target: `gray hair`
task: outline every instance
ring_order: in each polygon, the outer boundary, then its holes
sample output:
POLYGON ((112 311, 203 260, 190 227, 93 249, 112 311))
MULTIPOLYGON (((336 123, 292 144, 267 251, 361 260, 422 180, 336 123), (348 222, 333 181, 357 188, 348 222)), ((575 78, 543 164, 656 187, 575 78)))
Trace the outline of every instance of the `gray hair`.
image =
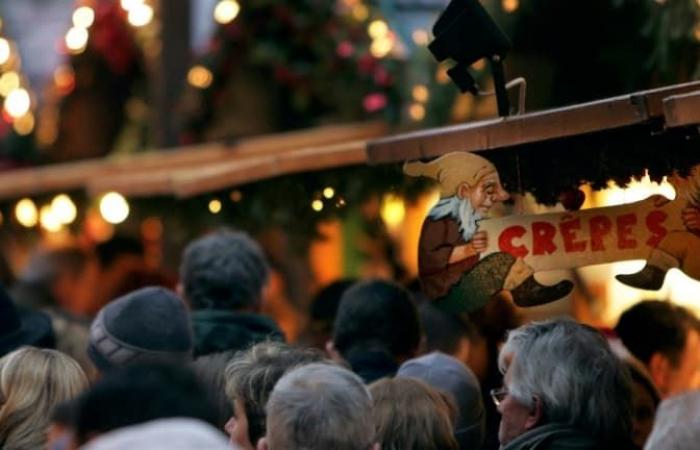
POLYGON ((631 430, 632 412, 630 379, 628 373, 618 358, 614 355, 602 334, 592 328, 569 320, 560 319, 529 324, 510 332, 508 338, 499 355, 499 369, 504 373, 510 369, 511 378, 508 388, 510 394, 522 404, 531 407, 536 396, 541 402, 544 420, 549 423, 561 423, 586 432, 600 440, 611 441, 629 436, 631 430))
POLYGON ((369 392, 359 377, 347 370, 333 365, 314 363, 293 370, 282 377, 276 385, 270 397, 267 407, 267 437, 270 450, 369 450, 375 441, 375 428, 372 419, 372 400, 369 392))
POLYGON ((222 230, 197 239, 188 245, 184 252, 180 272, 185 294, 193 310, 206 309, 240 309, 256 305, 269 276, 269 266, 259 245, 245 233, 226 230, 222 230))

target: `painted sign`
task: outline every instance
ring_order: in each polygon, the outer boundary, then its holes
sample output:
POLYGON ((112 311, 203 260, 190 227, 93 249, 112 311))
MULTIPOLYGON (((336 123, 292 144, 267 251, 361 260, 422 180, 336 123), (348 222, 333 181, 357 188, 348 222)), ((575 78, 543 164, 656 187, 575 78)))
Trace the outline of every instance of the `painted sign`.
POLYGON ((634 259, 646 259, 648 264, 638 273, 616 275, 619 281, 631 286, 646 289, 660 289, 668 269, 677 267, 693 278, 700 279, 700 211, 695 207, 700 205, 700 177, 695 167, 688 178, 671 178, 678 195, 673 202, 662 196, 654 196, 637 203, 576 211, 486 219, 488 212, 495 203, 508 199, 509 195, 501 185, 496 168, 487 159, 471 153, 451 153, 429 162, 409 162, 404 167, 405 173, 412 176, 424 176, 436 179, 441 189, 440 201, 429 211, 422 228, 419 246, 419 275, 424 293, 444 308, 453 311, 469 311, 481 308, 495 293, 508 291, 517 305, 524 306, 540 305, 568 295, 574 286, 568 279, 552 285, 543 285, 534 278, 537 272, 634 259))

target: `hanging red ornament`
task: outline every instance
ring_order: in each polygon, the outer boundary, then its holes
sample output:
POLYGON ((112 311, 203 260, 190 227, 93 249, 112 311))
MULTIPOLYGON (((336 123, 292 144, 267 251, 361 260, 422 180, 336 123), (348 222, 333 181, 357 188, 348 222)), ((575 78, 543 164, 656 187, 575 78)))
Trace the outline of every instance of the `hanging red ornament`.
POLYGON ((582 190, 578 189, 570 189, 564 191, 560 193, 559 198, 560 203, 562 204, 567 211, 576 211, 580 209, 583 204, 585 200, 585 194, 582 190))

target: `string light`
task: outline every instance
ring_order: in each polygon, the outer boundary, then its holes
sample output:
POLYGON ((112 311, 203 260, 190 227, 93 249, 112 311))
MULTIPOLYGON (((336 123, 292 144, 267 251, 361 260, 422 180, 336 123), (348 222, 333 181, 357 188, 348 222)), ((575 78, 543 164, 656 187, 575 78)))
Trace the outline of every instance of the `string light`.
POLYGON ((132 26, 137 27, 142 27, 150 23, 153 18, 154 12, 152 7, 144 3, 140 3, 130 8, 128 14, 128 21, 132 26))
POLYGON ((34 130, 35 124, 35 119, 34 115, 30 112, 16 119, 13 123, 13 127, 16 133, 22 136, 28 135, 34 130))
POLYGON ((50 205, 44 205, 41 209, 39 214, 40 218, 39 220, 42 227, 47 231, 52 232, 56 232, 60 231, 63 226, 61 222, 57 217, 50 205))
POLYGON ((428 102, 429 96, 429 92, 428 88, 424 85, 420 84, 421 85, 415 85, 412 90, 412 95, 415 101, 422 103, 428 102))
POLYGON ((323 191, 323 195, 326 199, 330 199, 334 197, 335 193, 335 190, 331 187, 325 187, 323 191))
POLYGON ((317 200, 313 200, 311 204, 311 208, 315 211, 318 212, 322 211, 324 206, 322 201, 319 199, 315 199, 317 200))
POLYGON ((4 103, 4 109, 12 118, 18 118, 24 115, 29 111, 31 104, 29 93, 24 88, 18 88, 11 91, 7 96, 4 103))
POLYGON ((362 22, 366 20, 369 16, 369 10, 367 6, 361 3, 359 3, 352 8, 352 15, 358 22, 362 22))
POLYGON ((82 6, 75 10, 72 17, 72 20, 75 27, 87 29, 94 23, 95 15, 94 10, 87 6, 82 6))
POLYGON ((221 0, 216 6, 214 12, 214 19, 220 24, 227 24, 233 21, 238 15, 240 11, 240 6, 238 2, 234 0, 221 0))
POLYGON ((388 55, 391 51, 394 43, 392 38, 388 35, 377 39, 373 41, 370 47, 370 52, 374 57, 378 58, 382 58, 388 55))
POLYGON ((208 207, 209 211, 213 214, 218 214, 222 209, 222 205, 221 201, 217 199, 214 199, 209 202, 208 207))
POLYGON ((504 11, 508 13, 512 13, 516 11, 519 7, 519 0, 502 0, 502 7, 504 11))
POLYGON ((204 89, 210 86, 213 80, 213 75, 211 71, 205 67, 201 65, 196 65, 191 68, 188 72, 187 78, 189 83, 193 86, 202 89, 204 89))
POLYGON ((102 197, 99 206, 100 212, 105 221, 112 224, 118 224, 124 222, 128 216, 130 211, 129 205, 125 198, 120 194, 116 192, 109 192, 102 197))
POLYGON ((389 30, 387 23, 381 20, 374 20, 369 24, 368 28, 368 32, 369 36, 373 39, 378 39, 384 37, 388 34, 389 30))
POLYGON ((409 115, 412 120, 417 121, 422 121, 425 116, 425 107, 422 105, 417 103, 413 103, 409 108, 409 115))
POLYGON ((51 210, 58 221, 62 224, 70 224, 77 218, 77 210, 76 206, 67 194, 59 194, 51 201, 51 210))
POLYGON ((405 217, 405 204, 403 199, 393 194, 388 194, 383 198, 380 210, 380 216, 389 228, 394 228, 401 224, 405 217))
POLYGON ((0 64, 5 64, 9 59, 11 55, 11 48, 9 43, 7 39, 3 38, 0 38, 0 64))
POLYGON ((136 7, 137 7, 142 4, 143 4, 144 0, 120 0, 120 4, 123 10, 129 11, 136 7))
POLYGON ((71 53, 78 54, 84 51, 87 45, 88 39, 89 37, 88 32, 85 28, 75 27, 71 27, 68 31, 65 37, 66 48, 67 47, 71 53))
POLYGON ((23 198, 16 204, 15 209, 15 216, 18 222, 23 226, 29 228, 36 226, 38 222, 38 212, 37 208, 35 204, 31 199, 27 198, 23 198))
POLYGON ((423 29, 417 29, 413 31, 412 36, 413 42, 417 45, 424 46, 428 44, 429 40, 429 35, 427 31, 423 29))
POLYGON ((6 97, 11 92, 16 89, 20 88, 20 78, 16 71, 9 71, 0 76, 0 95, 6 97))

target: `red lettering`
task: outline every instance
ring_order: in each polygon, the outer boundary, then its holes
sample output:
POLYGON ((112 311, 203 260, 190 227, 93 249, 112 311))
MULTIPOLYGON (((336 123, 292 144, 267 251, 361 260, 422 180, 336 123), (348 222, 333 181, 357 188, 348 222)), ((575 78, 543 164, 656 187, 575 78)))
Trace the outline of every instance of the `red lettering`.
POLYGON ((532 222, 533 240, 533 254, 536 255, 550 254, 557 250, 557 248, 553 241, 556 234, 556 228, 548 222, 532 222))
POLYGON ((616 221, 617 225, 617 244, 619 249, 624 249, 635 248, 637 245, 637 241, 631 237, 632 233, 632 226, 637 223, 637 218, 635 214, 631 213, 629 214, 625 214, 617 217, 616 221))
POLYGON ((612 231, 612 223, 611 219, 605 216, 595 216, 590 219, 591 251, 605 251, 604 241, 604 237, 612 231))
POLYGON ((559 223, 560 230, 564 242, 565 252, 583 252, 586 248, 586 241, 575 241, 576 237, 576 231, 581 229, 580 218, 559 223))
POLYGON ((656 210, 649 213, 646 218, 646 227, 654 234, 645 242, 649 246, 655 248, 665 236, 668 232, 663 225, 668 216, 665 212, 656 210))
POLYGON ((524 245, 516 246, 513 245, 513 239, 520 238, 526 233, 526 229, 521 226, 512 226, 507 228, 500 234, 498 242, 500 251, 508 253, 516 257, 525 257, 528 253, 528 249, 524 245))

